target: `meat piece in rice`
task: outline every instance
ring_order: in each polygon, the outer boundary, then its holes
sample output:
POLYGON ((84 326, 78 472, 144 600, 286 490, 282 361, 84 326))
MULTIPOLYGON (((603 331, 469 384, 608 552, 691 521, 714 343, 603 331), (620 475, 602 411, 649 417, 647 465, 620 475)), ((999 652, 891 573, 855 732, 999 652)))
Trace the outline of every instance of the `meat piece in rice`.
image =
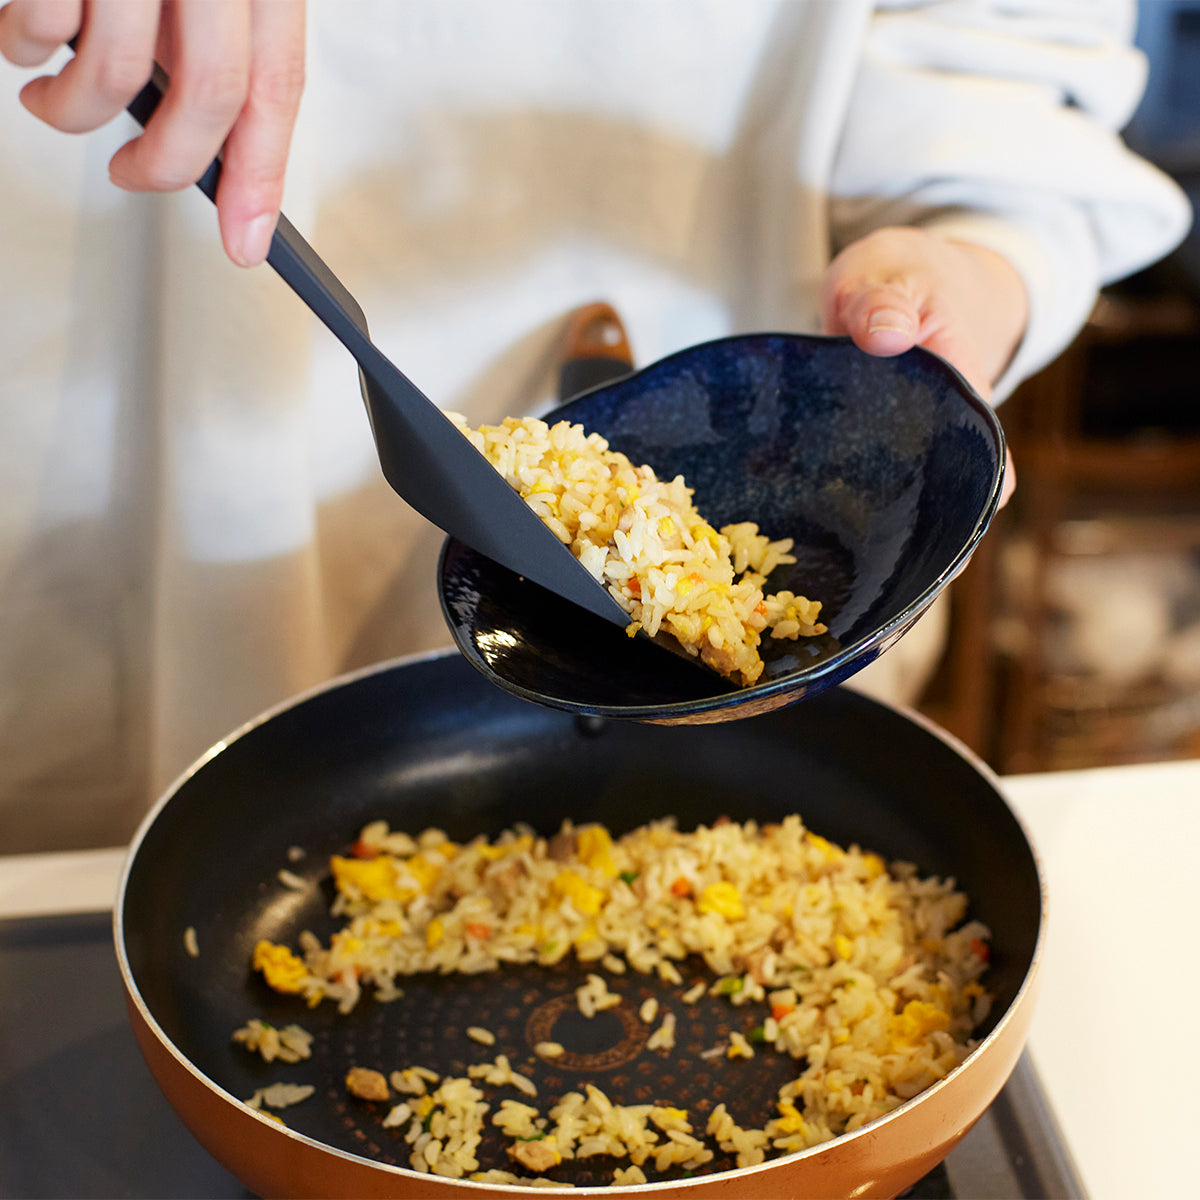
POLYGON ((386 1101, 391 1098, 386 1077, 380 1071, 359 1067, 352 1067, 347 1073, 345 1081, 347 1090, 356 1097, 371 1101, 386 1101))

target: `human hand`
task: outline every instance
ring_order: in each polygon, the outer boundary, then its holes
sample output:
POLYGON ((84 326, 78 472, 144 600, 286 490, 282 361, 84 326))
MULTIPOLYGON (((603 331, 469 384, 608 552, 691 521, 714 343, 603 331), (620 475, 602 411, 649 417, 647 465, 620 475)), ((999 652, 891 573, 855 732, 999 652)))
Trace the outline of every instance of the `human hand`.
MULTIPOLYGON (((823 333, 849 335, 859 347, 871 354, 891 356, 921 345, 949 361, 986 400, 1022 339, 1028 317, 1028 296, 1021 276, 1003 256, 983 246, 949 239, 919 228, 896 227, 877 230, 845 248, 831 263, 823 280, 821 326, 823 333)), ((1002 503, 1006 503, 1016 482, 1009 458, 1002 503)))
POLYGON ((38 76, 23 87, 19 99, 32 114, 63 132, 82 133, 98 128, 119 114, 148 81, 156 60, 171 78, 163 99, 144 131, 120 148, 109 163, 111 182, 130 191, 175 191, 196 183, 220 150, 224 157, 216 198, 222 241, 232 262, 248 267, 264 261, 280 210, 289 145, 304 81, 304 2, 298 0, 12 0, 0 9, 0 53, 17 66, 38 67, 70 39, 77 36, 76 54, 57 75, 38 76))

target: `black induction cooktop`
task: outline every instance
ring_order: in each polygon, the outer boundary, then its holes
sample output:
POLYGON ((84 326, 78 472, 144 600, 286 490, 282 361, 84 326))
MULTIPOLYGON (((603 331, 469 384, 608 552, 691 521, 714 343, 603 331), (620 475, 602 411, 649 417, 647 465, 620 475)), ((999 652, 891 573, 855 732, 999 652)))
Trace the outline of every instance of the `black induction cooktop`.
MULTIPOLYGON (((128 1020, 112 942, 110 913, 0 919, 0 1198, 191 1197, 218 1200, 252 1195, 199 1145, 162 1096, 140 1054, 128 1020)), ((906 1200, 1070 1200, 1085 1195, 1028 1059, 1023 1057, 1001 1094, 948 1159, 906 1193, 906 1200)))

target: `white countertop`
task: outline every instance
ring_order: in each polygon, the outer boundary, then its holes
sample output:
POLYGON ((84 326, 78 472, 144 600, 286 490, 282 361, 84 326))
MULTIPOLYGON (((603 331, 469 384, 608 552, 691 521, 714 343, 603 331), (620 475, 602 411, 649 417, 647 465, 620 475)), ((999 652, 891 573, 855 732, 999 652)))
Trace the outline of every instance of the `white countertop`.
POLYGON ((1048 890, 1048 939, 1043 965, 1042 986, 1029 1042, 1031 1055, 1092 1200, 1167 1200, 1200 1194, 1193 1158, 1194 1140, 1200 1130, 1200 1044, 1195 1034, 1200 967, 1196 954, 1200 921, 1200 879, 1195 860, 1200 847, 1200 761, 1005 778, 1001 787, 1027 825, 1043 864, 1048 890))
MULTIPOLYGON (((1001 787, 1027 826, 1043 864, 1049 893, 1047 947, 1030 1042, 1031 1057, 1092 1200, 1196 1196, 1191 1140, 1200 1130, 1200 1042, 1195 1035, 1200 962, 1195 953, 1200 916, 1200 875, 1193 861, 1200 851, 1200 760, 1003 778, 1001 787)), ((101 910, 112 906, 124 857, 123 848, 75 853, 0 857, 0 917, 101 910)))

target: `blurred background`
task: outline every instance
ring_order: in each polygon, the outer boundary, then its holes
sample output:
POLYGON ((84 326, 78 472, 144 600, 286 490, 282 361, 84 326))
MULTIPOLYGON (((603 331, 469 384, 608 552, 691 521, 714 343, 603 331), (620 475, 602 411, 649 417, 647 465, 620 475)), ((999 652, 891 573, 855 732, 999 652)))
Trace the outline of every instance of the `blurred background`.
MULTIPOLYGON (((953 732, 1003 774, 1200 757, 1200 232, 1197 228, 1167 261, 1103 293, 1080 337, 1059 359, 1015 393, 999 411, 1017 463, 1018 490, 953 588, 950 649, 919 707, 953 732)), ((1200 211, 1200 0, 1141 0, 1138 41, 1150 60, 1149 89, 1126 135, 1130 145, 1176 178, 1200 211)))

